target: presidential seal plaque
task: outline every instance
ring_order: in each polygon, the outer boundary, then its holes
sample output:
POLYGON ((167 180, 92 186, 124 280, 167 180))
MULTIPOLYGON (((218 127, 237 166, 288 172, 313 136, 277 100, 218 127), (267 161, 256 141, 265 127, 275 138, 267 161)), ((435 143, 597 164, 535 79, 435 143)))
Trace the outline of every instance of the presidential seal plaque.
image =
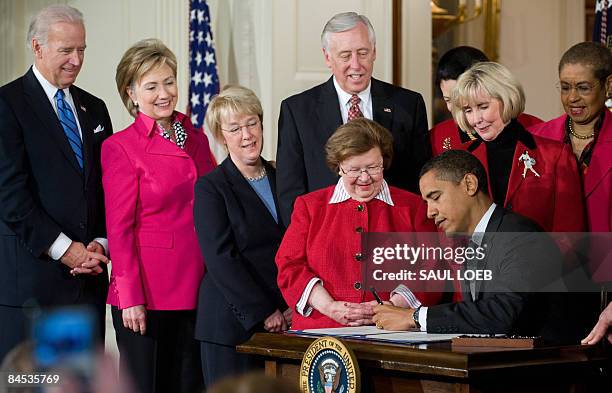
POLYGON ((359 384, 360 378, 359 367, 355 356, 352 351, 348 348, 338 339, 331 337, 323 337, 314 341, 308 348, 305 353, 300 367, 299 382, 301 391, 305 393, 360 393, 360 388, 359 384))

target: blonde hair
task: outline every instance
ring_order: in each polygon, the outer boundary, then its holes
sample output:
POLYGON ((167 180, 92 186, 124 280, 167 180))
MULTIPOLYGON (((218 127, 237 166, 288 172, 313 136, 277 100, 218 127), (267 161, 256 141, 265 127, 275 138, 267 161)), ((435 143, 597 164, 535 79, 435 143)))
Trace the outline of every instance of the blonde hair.
POLYGON ((263 124, 263 110, 259 99, 253 91, 245 87, 238 85, 226 85, 219 94, 212 99, 207 109, 205 120, 209 130, 218 142, 223 143, 224 139, 222 134, 221 125, 222 121, 231 113, 256 115, 263 124))
POLYGON ((327 166, 333 171, 337 171, 341 162, 347 159, 367 152, 376 147, 380 149, 383 159, 383 165, 385 169, 389 168, 393 155, 393 137, 389 131, 374 121, 364 118, 358 118, 348 122, 337 129, 328 140, 325 146, 327 166))
POLYGON ((499 63, 491 62, 482 62, 474 65, 461 75, 457 81, 457 83, 451 94, 452 114, 456 122, 463 131, 474 132, 469 124, 464 113, 464 106, 474 103, 478 95, 483 94, 500 101, 502 105, 502 110, 501 117, 503 122, 506 123, 515 118, 524 111, 525 105, 525 96, 524 91, 521 85, 508 69, 499 63))
POLYGON ((140 81, 145 74, 152 70, 167 64, 171 69, 175 78, 177 74, 177 62, 176 57, 173 52, 158 39, 151 38, 139 41, 126 51, 118 64, 115 77, 117 89, 124 104, 130 114, 135 117, 138 115, 138 108, 131 100, 128 93, 128 88, 133 88, 136 83, 140 81))

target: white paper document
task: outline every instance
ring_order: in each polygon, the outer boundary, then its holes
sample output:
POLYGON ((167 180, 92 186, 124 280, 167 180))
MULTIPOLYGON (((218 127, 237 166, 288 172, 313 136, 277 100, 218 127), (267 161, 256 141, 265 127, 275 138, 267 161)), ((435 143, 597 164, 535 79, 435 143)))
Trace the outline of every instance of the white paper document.
POLYGON ((415 330, 409 331, 394 331, 378 329, 374 326, 361 326, 359 327, 349 327, 318 329, 309 329, 298 331, 288 331, 292 333, 319 336, 329 336, 364 339, 401 343, 423 343, 432 342, 449 341, 453 338, 462 334, 440 334, 428 333, 415 330))

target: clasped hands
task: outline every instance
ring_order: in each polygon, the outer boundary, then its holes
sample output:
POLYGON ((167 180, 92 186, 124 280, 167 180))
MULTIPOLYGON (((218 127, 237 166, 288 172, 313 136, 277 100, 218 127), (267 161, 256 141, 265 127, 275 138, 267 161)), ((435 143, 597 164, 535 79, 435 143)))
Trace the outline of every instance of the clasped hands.
POLYGON ((90 242, 87 247, 81 242, 72 241, 68 249, 61 258, 60 261, 71 269, 70 273, 74 276, 81 274, 93 275, 97 275, 103 272, 103 270, 100 264, 108 264, 109 260, 104 254, 105 252, 104 247, 96 241, 90 242))
POLYGON ((283 313, 278 309, 264 320, 264 327, 266 331, 271 332, 279 332, 286 331, 290 327, 292 319, 292 312, 291 308, 287 308, 283 313))
POLYGON ((384 301, 382 306, 375 301, 360 303, 354 303, 338 301, 332 301, 320 310, 323 314, 343 325, 350 326, 358 326, 375 324, 379 329, 394 330, 408 330, 416 327, 413 318, 414 309, 410 308, 407 302, 400 295, 394 294, 389 301, 384 301))

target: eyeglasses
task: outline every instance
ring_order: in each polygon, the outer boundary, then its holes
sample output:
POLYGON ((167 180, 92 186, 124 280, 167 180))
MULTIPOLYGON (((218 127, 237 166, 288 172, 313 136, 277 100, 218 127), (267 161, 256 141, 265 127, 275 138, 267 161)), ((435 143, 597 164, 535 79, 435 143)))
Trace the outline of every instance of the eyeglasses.
POLYGON ((249 131, 253 130, 259 124, 259 120, 257 119, 252 119, 254 120, 250 120, 247 124, 233 126, 232 128, 228 129, 221 128, 221 130, 226 132, 230 134, 231 135, 237 135, 242 129, 246 127, 249 131))
POLYGON ((561 83, 561 82, 557 84, 557 88, 561 94, 565 96, 570 94, 572 90, 576 90, 579 95, 584 97, 590 95, 595 87, 599 84, 596 82, 593 86, 589 83, 579 83, 578 85, 574 85, 566 83, 561 83))
POLYGON ((355 169, 344 170, 343 168, 339 166, 340 169, 343 174, 350 178, 359 178, 363 172, 367 173, 371 177, 379 175, 383 172, 383 164, 373 166, 369 166, 365 168, 355 169))

